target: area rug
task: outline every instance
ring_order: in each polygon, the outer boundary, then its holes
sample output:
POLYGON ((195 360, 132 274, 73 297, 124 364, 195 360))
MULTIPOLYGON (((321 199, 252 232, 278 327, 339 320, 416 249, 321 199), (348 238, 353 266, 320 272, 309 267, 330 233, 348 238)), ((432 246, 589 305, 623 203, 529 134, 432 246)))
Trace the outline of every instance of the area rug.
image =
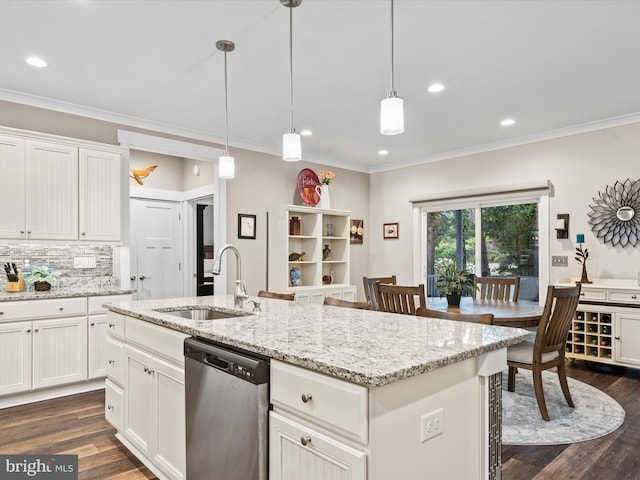
POLYGON ((566 404, 556 372, 543 371, 543 385, 550 421, 544 421, 540 415, 533 389, 531 371, 520 369, 517 374, 515 392, 507 392, 507 373, 503 371, 502 428, 502 442, 506 445, 551 445, 575 443, 598 438, 613 432, 624 422, 625 411, 614 399, 596 388, 571 378, 567 378, 575 409, 566 404))

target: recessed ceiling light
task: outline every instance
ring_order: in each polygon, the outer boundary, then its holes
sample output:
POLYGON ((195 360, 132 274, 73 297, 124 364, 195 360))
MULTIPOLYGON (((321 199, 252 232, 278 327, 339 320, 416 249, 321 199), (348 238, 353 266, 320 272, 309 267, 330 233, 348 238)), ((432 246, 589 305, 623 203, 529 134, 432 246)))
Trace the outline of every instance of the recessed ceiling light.
POLYGON ((445 86, 436 82, 428 87, 428 91, 431 93, 437 93, 442 92, 445 88, 445 86))
POLYGON ((501 126, 506 127, 514 125, 516 123, 514 119, 510 118, 503 119, 500 123, 501 126))
POLYGON ((299 133, 303 136, 308 136, 312 135, 312 131, 310 130, 303 130, 299 133))
POLYGON ((30 65, 35 67, 42 68, 47 67, 47 62, 42 59, 38 57, 33 56, 25 59, 26 63, 30 65))
POLYGON ((387 155, 389 153, 388 150, 382 149, 378 151, 378 155, 383 156, 387 155))

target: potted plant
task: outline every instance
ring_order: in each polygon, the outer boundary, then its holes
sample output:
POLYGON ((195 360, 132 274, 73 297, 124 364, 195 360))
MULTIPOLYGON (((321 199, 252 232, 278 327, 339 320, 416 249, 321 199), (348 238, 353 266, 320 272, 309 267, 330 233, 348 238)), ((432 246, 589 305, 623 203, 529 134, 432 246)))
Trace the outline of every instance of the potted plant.
POLYGON ((45 266, 46 267, 35 268, 32 270, 29 276, 26 280, 28 284, 33 284, 36 291, 48 291, 53 286, 57 285, 59 273, 55 272, 51 270, 45 266))
POLYGON ((437 270, 438 277, 436 280, 436 284, 440 297, 447 296, 447 301, 449 306, 459 306, 460 302, 461 296, 465 294, 471 295, 477 288, 475 282, 469 272, 465 270, 457 271, 455 262, 447 262, 441 264, 437 270))

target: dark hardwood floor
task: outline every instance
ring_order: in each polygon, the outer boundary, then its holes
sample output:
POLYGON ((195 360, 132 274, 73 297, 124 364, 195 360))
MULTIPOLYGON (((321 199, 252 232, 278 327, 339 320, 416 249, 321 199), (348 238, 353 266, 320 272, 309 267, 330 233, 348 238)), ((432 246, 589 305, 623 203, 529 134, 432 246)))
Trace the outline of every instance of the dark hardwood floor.
MULTIPOLYGON (((135 458, 115 437, 115 431, 104 419, 104 391, 98 391, 0 410, 0 454, 79 454, 80 480, 133 480, 156 479, 154 475, 135 458)), ((601 389, 619 402, 626 411, 625 423, 617 431, 599 439, 569 445, 525 447, 521 446, 503 446, 503 480, 567 480, 571 479, 590 480, 640 480, 640 370, 627 369, 624 373, 603 373, 590 369, 581 361, 568 363, 568 375, 601 389)))
POLYGON ((638 450, 640 443, 640 370, 628 369, 622 373, 604 373, 591 369, 582 361, 568 361, 567 374, 571 377, 589 384, 603 391, 619 402, 626 412, 624 424, 618 429, 605 437, 575 444, 551 446, 502 446, 503 480, 568 480, 572 479, 589 480, 640 480, 640 454, 638 450))
POLYGON ((0 454, 78 454, 79 480, 133 480, 156 479, 155 475, 137 460, 115 437, 115 431, 104 418, 104 391, 100 390, 11 408, 0 409, 0 454))

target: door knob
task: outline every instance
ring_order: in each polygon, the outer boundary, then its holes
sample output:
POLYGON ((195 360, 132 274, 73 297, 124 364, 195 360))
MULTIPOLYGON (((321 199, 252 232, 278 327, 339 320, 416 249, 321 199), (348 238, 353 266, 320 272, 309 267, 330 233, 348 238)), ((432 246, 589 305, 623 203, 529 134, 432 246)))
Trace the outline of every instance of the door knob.
POLYGON ((301 444, 304 446, 306 446, 311 443, 312 440, 311 437, 307 436, 303 436, 302 438, 301 436, 301 444))

